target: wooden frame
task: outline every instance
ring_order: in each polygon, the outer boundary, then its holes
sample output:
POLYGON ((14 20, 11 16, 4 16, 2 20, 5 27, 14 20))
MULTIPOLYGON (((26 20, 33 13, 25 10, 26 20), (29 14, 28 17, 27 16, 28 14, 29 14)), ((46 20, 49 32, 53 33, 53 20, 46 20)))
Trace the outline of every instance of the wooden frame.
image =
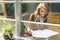
POLYGON ((3 12, 4 14, 4 18, 7 18, 7 13, 5 5, 5 3, 2 3, 3 12))
POLYGON ((7 13, 5 5, 5 3, 0 3, 0 4, 2 7, 3 12, 3 16, 0 17, 4 18, 7 18, 7 13))

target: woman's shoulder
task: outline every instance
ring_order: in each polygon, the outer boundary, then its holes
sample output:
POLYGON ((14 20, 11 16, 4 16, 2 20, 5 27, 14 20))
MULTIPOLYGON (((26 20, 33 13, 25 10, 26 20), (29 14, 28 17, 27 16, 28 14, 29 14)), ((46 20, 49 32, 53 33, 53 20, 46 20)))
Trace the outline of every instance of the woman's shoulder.
POLYGON ((32 12, 30 15, 31 18, 34 18, 35 16, 34 12, 33 14, 32 12))
POLYGON ((30 21, 34 20, 35 16, 35 14, 33 13, 31 14, 30 15, 29 21, 30 19, 30 21))
POLYGON ((30 16, 34 16, 36 14, 32 13, 31 12, 30 16))

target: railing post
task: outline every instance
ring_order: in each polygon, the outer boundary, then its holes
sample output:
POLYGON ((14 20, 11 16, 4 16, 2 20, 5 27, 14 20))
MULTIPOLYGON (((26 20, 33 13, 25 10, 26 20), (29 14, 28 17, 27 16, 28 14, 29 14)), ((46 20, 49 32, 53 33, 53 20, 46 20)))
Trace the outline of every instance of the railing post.
POLYGON ((16 36, 20 37, 21 35, 21 3, 18 2, 21 0, 15 0, 15 13, 16 25, 16 36))

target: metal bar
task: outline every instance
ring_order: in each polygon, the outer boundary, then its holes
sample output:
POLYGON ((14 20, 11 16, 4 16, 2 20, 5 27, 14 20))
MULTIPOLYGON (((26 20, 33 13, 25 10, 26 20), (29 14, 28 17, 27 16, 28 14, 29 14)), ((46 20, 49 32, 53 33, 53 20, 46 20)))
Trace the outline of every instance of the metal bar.
POLYGON ((45 25, 56 26, 60 27, 60 24, 58 24, 46 23, 35 22, 29 21, 20 21, 26 23, 31 23, 36 24, 45 25))
POLYGON ((22 39, 25 40, 29 38, 27 37, 20 37, 14 36, 14 38, 22 39))
MULTIPOLYGON (((46 25, 54 26, 58 26, 59 28, 60 24, 56 24, 48 23, 42 23, 38 22, 26 21, 21 20, 21 22, 26 23, 31 23, 35 24, 46 25)), ((15 19, 11 19, 5 18, 0 18, 0 20, 4 20, 13 21, 17 21, 15 19)))
POLYGON ((11 19, 5 18, 0 18, 0 20, 4 20, 11 21, 17 21, 15 19, 11 19))
POLYGON ((0 1, 0 3, 15 3, 15 1, 0 1))
MULTIPOLYGON (((18 1, 21 3, 60 3, 60 1, 18 1)), ((0 3, 15 3, 15 1, 0 1, 0 3)))
MULTIPOLYGON (((58 26, 59 28, 60 24, 56 24, 48 23, 42 23, 38 22, 26 21, 21 20, 21 22, 26 23, 31 23, 35 24, 46 25, 54 26, 58 26)), ((0 20, 4 20, 13 21, 17 21, 15 19, 11 19, 5 18, 0 18, 0 20)))
POLYGON ((21 3, 19 3, 19 0, 15 0, 15 14, 16 26, 16 36, 21 36, 21 3))
POLYGON ((60 3, 60 1, 19 1, 22 3, 60 3))

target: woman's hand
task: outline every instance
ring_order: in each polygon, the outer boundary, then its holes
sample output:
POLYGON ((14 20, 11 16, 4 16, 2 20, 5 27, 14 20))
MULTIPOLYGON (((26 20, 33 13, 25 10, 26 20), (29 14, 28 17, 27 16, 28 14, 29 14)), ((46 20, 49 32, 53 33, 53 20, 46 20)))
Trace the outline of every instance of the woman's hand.
POLYGON ((31 34, 31 29, 29 28, 27 28, 28 33, 31 34))

